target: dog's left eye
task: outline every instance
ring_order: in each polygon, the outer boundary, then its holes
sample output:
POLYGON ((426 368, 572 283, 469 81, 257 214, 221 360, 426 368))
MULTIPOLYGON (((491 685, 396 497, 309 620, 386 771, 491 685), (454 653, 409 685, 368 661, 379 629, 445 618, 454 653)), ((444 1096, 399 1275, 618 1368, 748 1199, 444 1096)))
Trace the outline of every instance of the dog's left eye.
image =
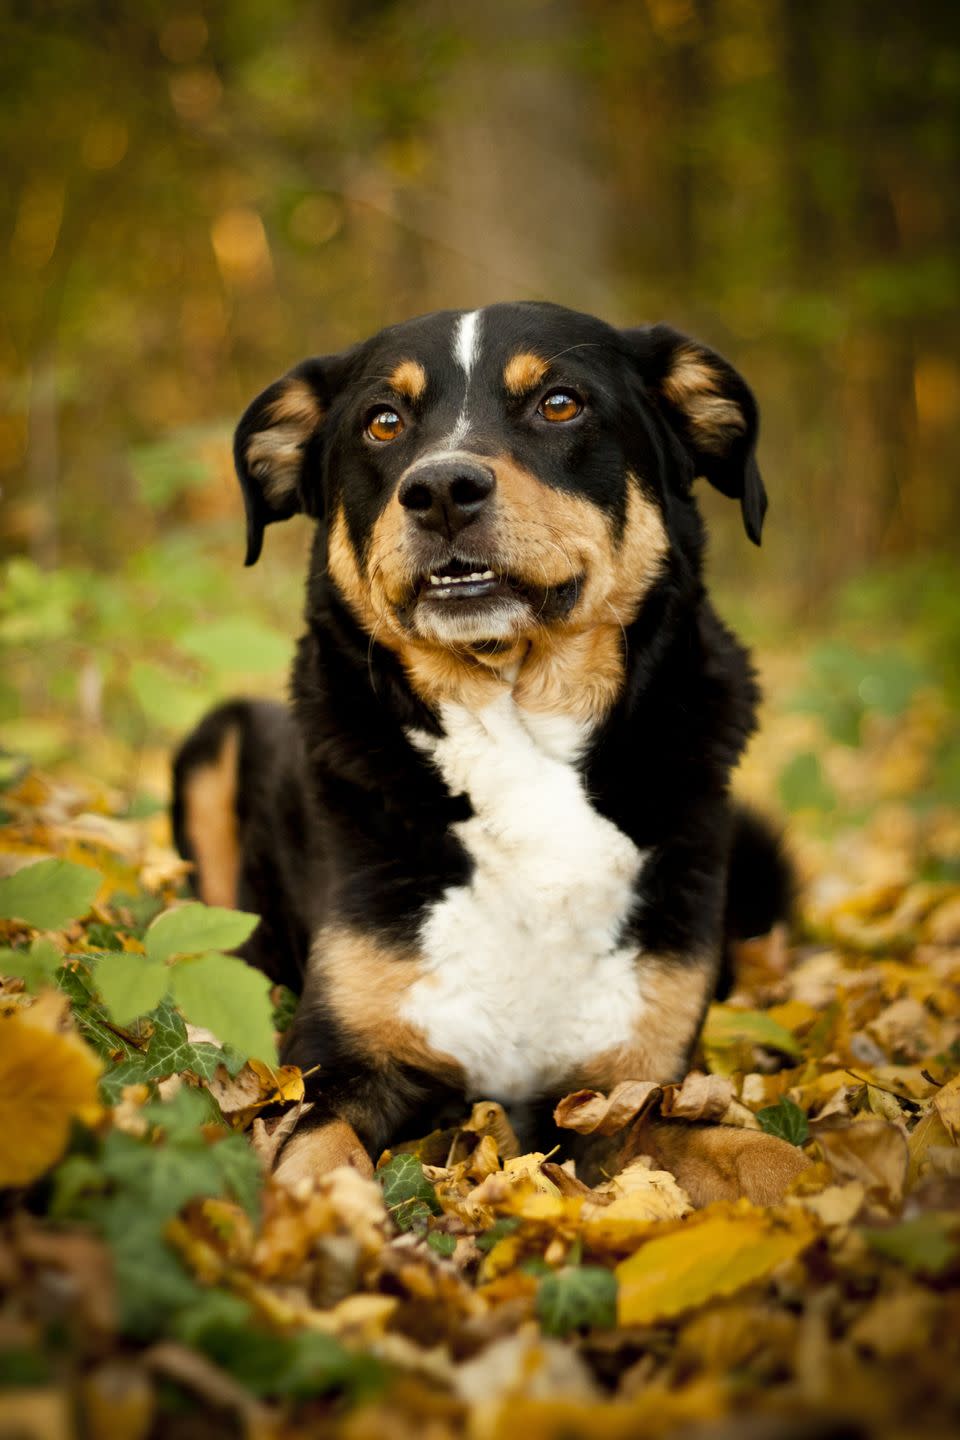
POLYGON ((368 421, 366 428, 366 433, 371 439, 381 442, 386 442, 396 439, 403 431, 405 427, 402 419, 396 412, 388 407, 383 407, 375 412, 368 421))
POLYGON ((539 414, 545 419, 552 422, 560 422, 572 420, 582 412, 583 404, 578 396, 569 391, 557 390, 549 393, 542 399, 538 407, 539 414))

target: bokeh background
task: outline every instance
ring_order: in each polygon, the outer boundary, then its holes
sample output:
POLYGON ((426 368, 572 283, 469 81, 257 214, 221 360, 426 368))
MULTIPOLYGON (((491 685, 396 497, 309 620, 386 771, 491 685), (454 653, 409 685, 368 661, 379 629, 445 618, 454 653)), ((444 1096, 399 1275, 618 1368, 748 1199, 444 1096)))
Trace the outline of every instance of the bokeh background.
POLYGON ((229 462, 230 429, 251 395, 304 355, 333 349, 418 311, 524 297, 550 298, 627 324, 665 319, 726 352, 755 387, 763 414, 761 461, 772 498, 767 540, 759 553, 744 542, 735 508, 710 494, 711 574, 722 608, 757 647, 772 706, 747 782, 819 825, 869 816, 884 799, 909 817, 960 801, 960 745, 952 719, 960 687, 960 325, 960 6, 916 0, 490 0, 483 6, 400 0, 0 0, 0 245, 0 544, 6 557, 0 599, 0 738, 8 771, 24 761, 81 768, 123 788, 132 807, 156 804, 167 746, 213 697, 241 688, 279 694, 298 619, 307 521, 273 529, 258 569, 243 572, 241 506, 229 462))

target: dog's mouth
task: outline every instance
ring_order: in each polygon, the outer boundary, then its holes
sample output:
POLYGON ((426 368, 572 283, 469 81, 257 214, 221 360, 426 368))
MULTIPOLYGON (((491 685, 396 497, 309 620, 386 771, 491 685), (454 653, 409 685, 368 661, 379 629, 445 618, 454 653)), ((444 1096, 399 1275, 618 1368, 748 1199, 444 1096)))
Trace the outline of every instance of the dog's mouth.
POLYGON ((531 619, 545 623, 563 618, 573 609, 582 588, 584 577, 579 574, 556 584, 536 584, 482 559, 452 556, 421 573, 412 586, 406 601, 397 607, 400 620, 407 625, 414 623, 417 614, 424 619, 431 616, 442 623, 442 617, 447 614, 451 619, 509 610, 527 612, 531 619))

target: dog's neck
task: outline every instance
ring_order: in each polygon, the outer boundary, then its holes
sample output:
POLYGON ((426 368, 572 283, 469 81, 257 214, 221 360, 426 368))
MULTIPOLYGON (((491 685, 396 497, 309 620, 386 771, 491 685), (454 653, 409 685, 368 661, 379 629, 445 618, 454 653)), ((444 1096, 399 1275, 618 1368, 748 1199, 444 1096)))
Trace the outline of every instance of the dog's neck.
POLYGON ((486 707, 509 691, 520 708, 533 714, 561 714, 591 728, 608 714, 622 689, 624 677, 624 640, 619 625, 602 625, 579 632, 554 635, 547 632, 492 655, 422 646, 413 642, 397 649, 412 690, 433 709, 452 702, 474 711, 486 707))

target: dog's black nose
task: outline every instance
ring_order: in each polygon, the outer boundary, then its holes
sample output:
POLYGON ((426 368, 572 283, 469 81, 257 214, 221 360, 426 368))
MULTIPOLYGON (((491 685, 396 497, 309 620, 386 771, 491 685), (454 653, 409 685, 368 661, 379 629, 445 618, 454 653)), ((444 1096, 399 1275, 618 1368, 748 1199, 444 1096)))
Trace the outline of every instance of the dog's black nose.
POLYGON ((417 468, 401 482, 398 497, 400 502, 423 528, 452 537, 476 519, 492 494, 496 483, 493 471, 480 463, 452 457, 417 468))

